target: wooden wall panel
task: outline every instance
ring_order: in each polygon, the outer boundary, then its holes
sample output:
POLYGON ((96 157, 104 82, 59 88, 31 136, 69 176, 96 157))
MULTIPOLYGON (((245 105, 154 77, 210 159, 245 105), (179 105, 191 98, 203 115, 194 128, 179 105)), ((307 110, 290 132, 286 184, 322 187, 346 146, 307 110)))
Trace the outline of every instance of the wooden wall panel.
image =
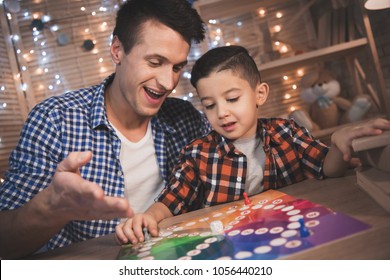
MULTIPOLYGON (((16 87, 15 80, 16 75, 12 70, 16 67, 12 67, 8 51, 11 41, 5 25, 6 21, 0 19, 0 100, 0 179, 4 176, 5 171, 8 167, 8 159, 11 152, 15 146, 18 140, 21 127, 23 123, 23 119, 22 112, 26 112, 26 108, 21 108, 26 104, 19 102, 20 89, 19 92, 16 87)), ((4 14, 0 6, 0 16, 4 14)))

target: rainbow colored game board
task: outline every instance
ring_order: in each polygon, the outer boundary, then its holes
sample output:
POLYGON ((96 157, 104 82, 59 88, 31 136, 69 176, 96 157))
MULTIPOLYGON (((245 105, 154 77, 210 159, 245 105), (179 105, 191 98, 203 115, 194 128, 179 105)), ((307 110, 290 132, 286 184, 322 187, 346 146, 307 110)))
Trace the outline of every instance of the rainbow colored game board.
POLYGON ((122 260, 157 259, 163 260, 184 259, 206 260, 211 259, 277 259, 368 229, 370 226, 355 219, 306 200, 296 198, 278 191, 270 190, 252 198, 251 205, 246 205, 241 200, 199 218, 175 224, 167 228, 161 228, 159 237, 153 238, 143 243, 134 245, 123 245, 117 258, 122 260), (214 235, 210 229, 210 223, 216 220, 222 221, 224 228, 224 234, 214 235), (304 222, 304 226, 309 232, 309 236, 303 237, 300 220, 304 222))

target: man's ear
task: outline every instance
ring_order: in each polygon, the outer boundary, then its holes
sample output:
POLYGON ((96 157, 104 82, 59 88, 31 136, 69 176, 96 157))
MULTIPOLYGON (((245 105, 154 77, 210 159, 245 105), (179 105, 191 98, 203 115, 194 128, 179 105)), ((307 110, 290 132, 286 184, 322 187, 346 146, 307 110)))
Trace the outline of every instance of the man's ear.
POLYGON ((256 87, 256 105, 259 106, 263 105, 267 99, 268 97, 269 91, 269 87, 267 83, 259 83, 256 87))
POLYGON ((112 42, 110 48, 111 57, 114 63, 118 65, 119 65, 122 59, 125 55, 122 43, 121 42, 117 36, 114 36, 112 40, 112 42))

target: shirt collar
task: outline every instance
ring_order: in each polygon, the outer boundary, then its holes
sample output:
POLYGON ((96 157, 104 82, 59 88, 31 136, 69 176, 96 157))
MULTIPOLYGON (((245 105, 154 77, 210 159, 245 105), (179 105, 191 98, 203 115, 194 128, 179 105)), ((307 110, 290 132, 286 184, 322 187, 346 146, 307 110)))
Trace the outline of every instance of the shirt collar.
MULTIPOLYGON (((280 135, 270 124, 270 122, 262 120, 263 119, 258 119, 257 134, 260 135, 263 145, 263 146, 276 145, 280 145, 282 140, 280 135)), ((232 141, 224 137, 213 130, 210 135, 218 145, 218 153, 221 157, 231 153, 240 154, 235 148, 232 141)))
POLYGON ((176 132, 176 130, 173 126, 169 125, 170 120, 169 122, 165 113, 166 110, 173 110, 166 104, 168 103, 170 98, 168 97, 164 102, 162 105, 162 106, 158 112, 151 120, 152 125, 158 127, 164 131, 170 134, 175 134, 176 132))
POLYGON ((92 128, 95 129, 102 125, 109 128, 109 124, 106 112, 106 106, 105 108, 104 98, 105 90, 108 85, 112 83, 113 79, 114 79, 115 73, 105 79, 101 84, 96 86, 96 90, 94 90, 93 94, 92 109, 91 120, 92 124, 92 128))
POLYGON ((280 145, 282 141, 280 133, 278 133, 276 129, 271 124, 273 123, 268 120, 270 119, 260 119, 262 118, 258 119, 257 133, 260 134, 261 139, 263 143, 263 147, 265 145, 270 145, 274 144, 275 145, 280 145))

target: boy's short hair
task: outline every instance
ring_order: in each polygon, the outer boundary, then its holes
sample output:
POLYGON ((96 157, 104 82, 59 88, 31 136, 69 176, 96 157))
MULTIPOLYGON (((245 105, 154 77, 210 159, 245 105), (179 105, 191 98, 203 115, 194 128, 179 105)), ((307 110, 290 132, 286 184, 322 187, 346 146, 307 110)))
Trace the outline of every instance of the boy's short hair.
POLYGON ((129 0, 124 4, 122 5, 117 13, 116 24, 113 33, 113 35, 118 37, 124 48, 125 53, 128 54, 137 42, 144 23, 150 20, 162 23, 180 34, 189 45, 191 45, 192 41, 199 43, 205 38, 205 29, 204 24, 197 11, 193 9, 187 0, 129 0))
POLYGON ((230 70, 237 74, 242 78, 248 81, 252 88, 255 88, 257 84, 261 82, 260 74, 255 62, 247 50, 247 49, 241 46, 232 45, 230 46, 218 47, 210 50, 197 60, 192 68, 191 79, 191 83, 196 89, 196 85, 199 80, 208 76, 212 73, 218 72, 226 70, 230 70))

